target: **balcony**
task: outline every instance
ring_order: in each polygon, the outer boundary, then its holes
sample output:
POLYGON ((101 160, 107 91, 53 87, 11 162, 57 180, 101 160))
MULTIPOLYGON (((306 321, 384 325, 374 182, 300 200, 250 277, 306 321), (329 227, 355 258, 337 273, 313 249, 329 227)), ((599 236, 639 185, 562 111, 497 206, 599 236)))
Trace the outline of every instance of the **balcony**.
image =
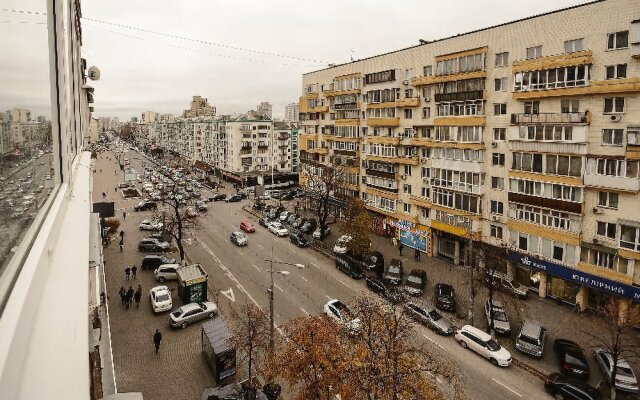
POLYGON ((400 126, 400 120, 399 116, 394 118, 368 118, 367 121, 367 125, 370 127, 396 127, 400 126))
POLYGON ((471 79, 484 78, 486 77, 486 71, 480 70, 475 71, 465 72, 459 72, 454 74, 444 75, 435 75, 416 77, 411 80, 411 86, 423 86, 446 82, 471 79))
POLYGON ((324 155, 328 154, 329 149, 326 147, 317 147, 315 148, 305 150, 309 153, 316 154, 320 154, 324 155))
POLYGON ((388 192, 397 194, 399 190, 399 188, 397 187, 392 187, 378 186, 374 184, 368 182, 365 184, 367 188, 375 189, 376 190, 380 190, 388 192))
POLYGON ((399 145, 401 140, 400 137, 384 136, 367 136, 366 139, 369 144, 382 144, 399 145))
POLYGON ((584 181, 585 186, 599 188, 619 190, 621 191, 636 192, 636 193, 640 191, 640 178, 636 177, 626 177, 606 175, 590 174, 585 174, 584 181))
POLYGON ((457 101, 478 100, 485 98, 485 90, 477 90, 475 91, 459 92, 449 93, 445 93, 435 94, 434 97, 435 102, 453 101, 457 101))
POLYGON ((420 98, 418 97, 414 97, 410 98, 400 99, 395 102, 395 106, 398 107, 418 107, 420 104, 420 98))
POLYGON ((485 185, 475 185, 463 182, 450 181, 446 181, 432 177, 431 182, 433 186, 462 192, 480 195, 484 194, 485 185))
POLYGON ((522 113, 516 114, 511 114, 511 125, 520 125, 543 124, 590 124, 590 116, 588 111, 582 113, 549 113, 527 114, 522 113))

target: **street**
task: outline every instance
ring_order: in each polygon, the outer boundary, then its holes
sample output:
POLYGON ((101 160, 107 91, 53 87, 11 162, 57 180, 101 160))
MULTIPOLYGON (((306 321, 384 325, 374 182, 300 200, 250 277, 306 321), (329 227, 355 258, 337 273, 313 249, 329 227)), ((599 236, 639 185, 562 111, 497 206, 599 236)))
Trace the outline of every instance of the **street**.
MULTIPOLYGON (((349 304, 357 294, 368 293, 363 281, 354 281, 336 269, 331 260, 311 249, 299 249, 289 242, 288 238, 278 238, 259 225, 257 218, 241 209, 246 200, 239 203, 210 202, 208 212, 201 216, 201 228, 187 241, 186 250, 190 262, 201 263, 209 275, 209 291, 220 291, 219 304, 223 318, 230 319, 230 308, 251 301, 266 311, 268 307, 269 260, 273 251, 273 262, 300 263, 307 267, 302 269, 274 264, 274 270, 288 270, 290 275, 274 274, 275 288, 275 323, 279 326, 291 318, 322 313, 322 306, 330 299, 337 298, 349 304), (248 235, 249 245, 240 249, 230 242, 228 234, 237 229, 242 219, 248 219, 256 225, 257 231, 248 235)), ((122 199, 114 190, 116 183, 122 181, 122 171, 117 170, 113 154, 109 152, 100 155, 96 165, 98 172, 94 176, 94 201, 102 201, 102 192, 108 193, 108 199, 116 199, 116 217, 121 219, 126 235, 125 250, 121 254, 114 244, 105 249, 113 335, 114 358, 119 391, 142 391, 146 399, 160 399, 171 393, 174 398, 193 399, 200 395, 202 388, 213 385, 211 375, 199 351, 200 332, 197 326, 173 332, 168 329, 167 315, 152 315, 146 296, 140 310, 124 310, 118 303, 117 292, 120 286, 125 285, 123 270, 126 265, 139 264, 143 256, 134 246, 145 235, 137 229, 138 222, 150 216, 150 212, 133 212, 132 207, 140 199, 122 199), (153 363, 151 335, 157 326, 165 334, 160 355, 161 363, 153 363), (127 211, 127 220, 122 222, 122 211, 127 211), (110 153, 110 160, 104 158, 110 153)), ((462 349, 452 337, 441 337, 424 327, 417 327, 419 337, 440 355, 457 366, 462 376, 466 395, 472 399, 527 399, 548 398, 541 380, 514 365, 508 368, 498 368, 474 353, 462 349)), ((138 279, 143 286, 145 294, 155 284, 151 271, 140 271, 138 279)), ((144 157, 128 152, 133 166, 140 172, 144 157)), ((447 383, 438 378, 445 391, 449 389, 447 383)), ((170 288, 175 288, 175 283, 169 283, 170 288)), ((240 376, 246 372, 239 369, 240 376)))

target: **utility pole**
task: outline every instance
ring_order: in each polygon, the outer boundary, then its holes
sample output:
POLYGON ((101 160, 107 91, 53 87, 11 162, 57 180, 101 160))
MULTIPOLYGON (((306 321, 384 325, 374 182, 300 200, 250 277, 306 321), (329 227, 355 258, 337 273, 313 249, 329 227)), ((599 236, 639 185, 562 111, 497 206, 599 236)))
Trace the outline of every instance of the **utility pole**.
POLYGON ((471 277, 470 284, 470 307, 469 311, 470 317, 470 322, 471 326, 474 326, 474 312, 475 296, 474 273, 474 264, 473 249, 472 226, 472 220, 469 231, 469 249, 470 279, 471 277))
POLYGON ((270 325, 270 335, 269 350, 271 355, 273 355, 275 345, 274 344, 275 325, 274 316, 274 291, 273 268, 273 245, 272 247, 272 251, 270 263, 270 286, 269 291, 270 325))

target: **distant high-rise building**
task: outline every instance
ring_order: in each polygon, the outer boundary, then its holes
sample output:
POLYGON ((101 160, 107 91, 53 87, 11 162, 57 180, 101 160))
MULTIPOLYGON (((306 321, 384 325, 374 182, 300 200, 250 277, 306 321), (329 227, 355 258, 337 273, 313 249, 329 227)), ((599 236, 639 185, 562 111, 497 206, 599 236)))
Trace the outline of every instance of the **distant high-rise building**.
POLYGON ((138 118, 134 116, 135 117, 131 117, 131 121, 132 123, 136 123, 138 122, 138 118))
POLYGON ((272 105, 268 102, 261 102, 257 107, 257 113, 261 115, 267 116, 268 118, 272 118, 272 105))
POLYGON ((155 112, 151 111, 146 111, 142 113, 141 117, 142 123, 153 123, 158 121, 159 119, 159 114, 155 112))
POLYGON ((299 104, 297 103, 291 103, 285 106, 285 116, 284 121, 287 122, 298 122, 299 120, 299 104))
POLYGON ((13 122, 26 123, 31 121, 31 112, 26 109, 20 109, 17 108, 6 111, 3 119, 4 121, 13 122))
POLYGON ((185 118, 189 118, 205 116, 216 116, 216 108, 209 105, 208 99, 202 97, 198 95, 192 97, 193 98, 190 105, 190 109, 184 111, 182 116, 185 118))
POLYGON ((175 120, 175 118, 173 114, 167 113, 165 114, 161 114, 159 117, 159 122, 174 122, 175 120))
POLYGON ((47 121, 47 120, 46 116, 42 116, 42 115, 37 117, 37 122, 42 123, 48 122, 47 121))

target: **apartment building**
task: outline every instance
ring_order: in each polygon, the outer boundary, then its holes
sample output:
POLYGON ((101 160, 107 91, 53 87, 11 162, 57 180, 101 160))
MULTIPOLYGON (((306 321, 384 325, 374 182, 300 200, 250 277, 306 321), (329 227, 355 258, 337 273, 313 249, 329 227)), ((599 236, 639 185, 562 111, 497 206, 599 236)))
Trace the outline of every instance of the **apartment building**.
POLYGON ((199 117, 210 116, 215 117, 216 113, 216 108, 208 104, 208 99, 202 97, 198 95, 193 96, 189 110, 184 110, 182 117, 187 118, 199 117))
POLYGON ((284 121, 292 123, 300 121, 299 120, 299 104, 297 103, 291 103, 285 106, 285 114, 284 121))
POLYGON ((141 119, 142 123, 152 123, 156 122, 160 120, 160 114, 152 111, 146 111, 141 113, 141 119))
POLYGON ((268 102, 261 102, 256 108, 256 112, 261 115, 267 116, 269 119, 273 118, 272 111, 272 104, 268 102))
POLYGON ((598 1, 447 38, 305 74, 300 101, 301 134, 299 139, 301 175, 327 164, 349 165, 348 193, 362 197, 374 218, 376 232, 397 235, 405 246, 416 248, 430 255, 448 258, 455 264, 467 263, 470 243, 503 271, 540 294, 595 309, 611 294, 640 303, 640 216, 636 210, 640 200, 640 3, 632 0, 598 1))

